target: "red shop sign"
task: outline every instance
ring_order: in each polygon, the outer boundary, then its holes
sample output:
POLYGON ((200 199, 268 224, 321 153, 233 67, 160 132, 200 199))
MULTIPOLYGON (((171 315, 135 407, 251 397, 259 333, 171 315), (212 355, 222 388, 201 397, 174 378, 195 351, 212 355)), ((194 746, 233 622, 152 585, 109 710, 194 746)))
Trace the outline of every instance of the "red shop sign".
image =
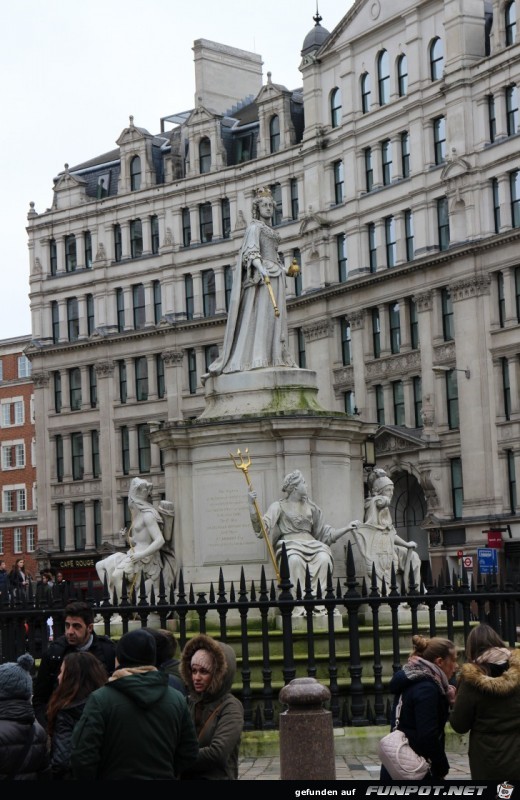
POLYGON ((501 549, 503 544, 502 535, 502 531, 492 530, 488 530, 487 533, 488 542, 487 545, 490 548, 494 548, 501 549))

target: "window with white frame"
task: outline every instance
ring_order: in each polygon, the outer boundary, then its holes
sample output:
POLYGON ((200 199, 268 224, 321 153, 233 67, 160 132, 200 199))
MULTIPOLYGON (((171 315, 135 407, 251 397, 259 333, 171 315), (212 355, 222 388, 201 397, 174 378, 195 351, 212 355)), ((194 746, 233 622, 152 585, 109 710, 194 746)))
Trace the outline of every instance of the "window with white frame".
POLYGON ((26 491, 24 485, 16 485, 14 486, 4 486, 2 492, 2 508, 3 512, 21 511, 26 510, 26 491))
POLYGON ((18 527, 13 529, 14 551, 15 553, 19 553, 23 552, 22 528, 18 527))
POLYGON ((1 424, 3 428, 24 424, 24 404, 22 398, 12 398, 1 401, 2 414, 1 415, 1 424))
POLYGON ((0 553, 3 554, 4 552, 4 534, 3 530, 0 530, 0 553))
POLYGON ((18 378, 25 378, 31 376, 31 363, 29 359, 24 355, 18 356, 18 378))
POLYGON ((18 441, 14 442, 3 442, 1 448, 1 459, 2 469, 5 470, 20 468, 25 467, 25 445, 23 441, 18 441))
POLYGON ((26 531, 26 552, 34 552, 35 548, 35 530, 34 526, 27 526, 26 531))
POLYGON ((0 358, 0 382, 4 381, 3 380, 3 362, 0 358))

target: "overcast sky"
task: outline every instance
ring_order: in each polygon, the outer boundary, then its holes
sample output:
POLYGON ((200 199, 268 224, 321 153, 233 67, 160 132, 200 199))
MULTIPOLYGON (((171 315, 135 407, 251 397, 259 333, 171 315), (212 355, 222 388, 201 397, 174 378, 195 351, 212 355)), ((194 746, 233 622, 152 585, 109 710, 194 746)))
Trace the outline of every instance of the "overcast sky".
MULTIPOLYGON (((232 0, 40 0, 13 0, 3 3, 0 12, 0 71, 2 132, 0 154, 3 180, 2 205, 0 217, 3 289, 0 293, 0 340, 31 333, 29 305, 29 269, 26 224, 30 200, 39 214, 52 204, 52 180, 67 162, 72 166, 114 148, 116 140, 132 114, 136 125, 155 133, 160 132, 160 117, 194 107, 194 71, 192 45, 195 39, 204 38, 261 54, 263 61, 263 78, 271 70, 273 81, 292 89, 303 85, 298 67, 303 39, 314 24, 316 0, 262 0, 245 3, 232 0)), ((331 32, 351 6, 354 0, 318 0, 323 27, 331 32)))

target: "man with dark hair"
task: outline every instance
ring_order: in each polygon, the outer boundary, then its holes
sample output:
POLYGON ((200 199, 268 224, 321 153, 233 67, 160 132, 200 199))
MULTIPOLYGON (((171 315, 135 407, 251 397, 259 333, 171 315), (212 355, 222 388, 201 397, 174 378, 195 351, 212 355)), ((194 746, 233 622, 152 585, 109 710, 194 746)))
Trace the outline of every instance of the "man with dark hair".
POLYGON ((69 602, 64 611, 65 625, 65 634, 55 639, 44 653, 34 682, 33 705, 37 719, 46 728, 46 708, 50 697, 57 685, 57 680, 63 658, 69 653, 75 651, 87 651, 93 654, 105 667, 110 676, 113 672, 115 664, 115 642, 103 635, 97 635, 93 629, 94 616, 91 608, 87 603, 80 601, 69 602))
POLYGON ((4 603, 5 604, 9 602, 9 575, 7 569, 5 560, 0 560, 0 604, 4 603))

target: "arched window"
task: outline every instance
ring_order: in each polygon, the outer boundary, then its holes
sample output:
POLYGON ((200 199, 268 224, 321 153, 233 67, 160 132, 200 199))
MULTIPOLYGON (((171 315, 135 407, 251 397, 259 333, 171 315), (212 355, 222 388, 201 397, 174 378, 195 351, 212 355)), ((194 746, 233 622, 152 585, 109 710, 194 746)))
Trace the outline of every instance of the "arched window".
POLYGON ((370 110, 371 96, 371 84, 369 72, 365 72, 361 77, 361 90, 362 112, 366 113, 370 110))
POLYGON ((438 80, 443 77, 444 61, 443 44, 441 39, 437 37, 430 43, 430 62, 431 80, 434 81, 438 80))
POLYGON ((406 55, 402 54, 397 58, 397 73, 398 95, 401 97, 406 96, 407 92, 408 83, 407 60, 406 55))
POLYGON ((141 160, 139 156, 134 156, 130 162, 130 185, 131 191, 135 191, 141 189, 141 160))
POLYGON ((379 104, 384 105, 388 103, 390 99, 390 85, 389 62, 388 52, 384 50, 379 53, 377 60, 378 82, 379 104))
POLYGON ((505 8, 505 24, 506 46, 509 46, 515 43, 516 39, 516 4, 515 0, 513 0, 507 4, 505 8))
POLYGON ((275 114, 270 120, 269 124, 270 146, 270 152, 273 153, 278 152, 280 148, 280 128, 279 117, 275 114))
POLYGON ((337 87, 332 90, 330 98, 331 124, 333 128, 337 127, 341 124, 342 108, 341 91, 337 87))
POLYGON ((205 137, 200 140, 199 147, 199 166, 201 174, 208 173, 211 167, 211 144, 209 138, 205 137))

